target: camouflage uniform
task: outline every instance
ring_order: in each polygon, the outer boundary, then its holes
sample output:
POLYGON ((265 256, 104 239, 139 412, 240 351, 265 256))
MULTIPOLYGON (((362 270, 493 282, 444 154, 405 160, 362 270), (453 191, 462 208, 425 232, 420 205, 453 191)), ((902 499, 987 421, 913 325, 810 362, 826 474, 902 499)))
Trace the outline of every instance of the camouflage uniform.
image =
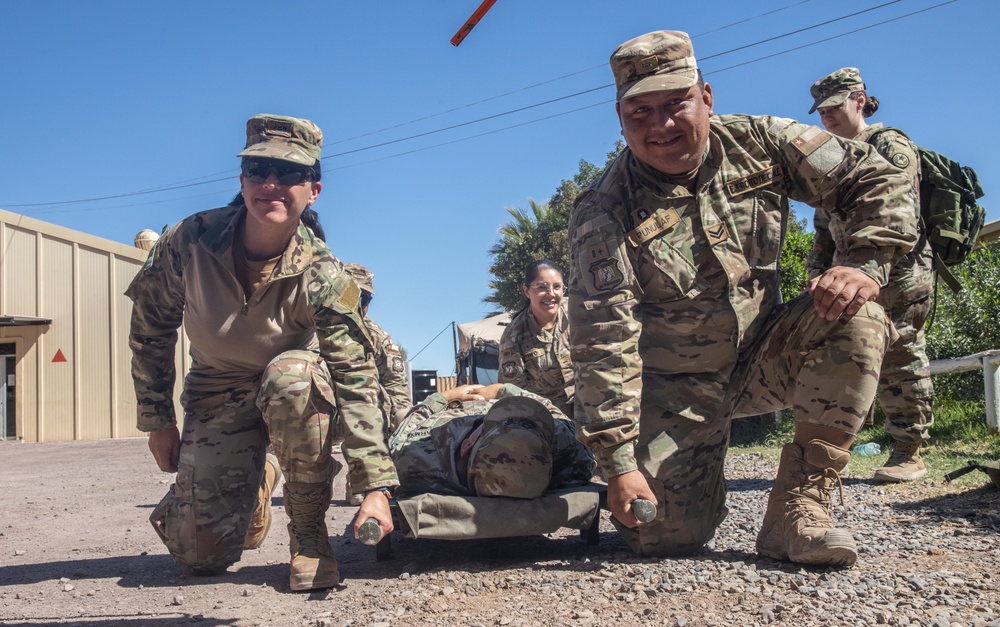
MULTIPOLYGON (((926 350, 924 327, 929 314, 934 285, 932 252, 922 237, 916 249, 900 259, 893 265, 888 282, 880 293, 878 301, 887 311, 900 337, 888 350, 883 360, 877 397, 886 415, 885 429, 896 441, 918 443, 929 439, 929 429, 933 423, 933 390, 926 350)), ((905 171, 919 189, 919 157, 913 144, 905 136, 888 129, 877 137, 875 148, 885 158, 905 171)), ((828 269, 834 254, 834 243, 829 230, 829 216, 821 210, 816 210, 814 247, 807 264, 811 278, 828 269)), ((853 139, 866 142, 883 127, 881 123, 869 126, 853 139)))
POLYGON ((399 347, 392 340, 388 333, 366 315, 364 322, 375 348, 375 358, 380 384, 384 395, 383 402, 383 409, 387 418, 388 427, 390 432, 396 427, 401 419, 412 406, 412 402, 403 360, 399 347))
POLYGON ((191 345, 191 366, 185 379, 182 399, 185 415, 176 481, 150 518, 174 558, 196 572, 215 572, 237 561, 260 485, 268 436, 285 473, 286 486, 329 482, 331 430, 340 432, 349 464, 349 480, 355 492, 398 483, 384 437, 383 416, 377 405, 378 386, 372 346, 357 310, 360 290, 320 239, 300 223, 270 279, 247 299, 236 277, 233 256, 234 235, 247 209, 240 204, 199 213, 185 219, 158 240, 147 261, 126 292, 134 303, 130 338, 140 431, 153 431, 176 425, 173 397, 177 329, 183 324, 191 345))
POLYGON ((399 474, 400 486, 397 491, 397 496, 410 497, 424 493, 467 496, 477 494, 468 484, 459 462, 459 449, 463 441, 482 424, 489 410, 501 399, 522 395, 537 400, 551 413, 555 426, 551 451, 551 476, 546 489, 554 490, 589 483, 594 466, 592 455, 577 440, 572 422, 548 400, 507 383, 500 388, 496 400, 482 401, 453 401, 450 405, 442 394, 434 393, 410 411, 390 440, 390 449, 399 474))
POLYGON ((528 306, 515 315, 503 332, 500 342, 499 372, 498 379, 500 383, 510 383, 546 398, 554 404, 567 416, 572 416, 574 393, 572 361, 570 355, 567 304, 565 299, 557 312, 554 328, 550 330, 543 330, 528 306))
POLYGON ((856 315, 828 322, 817 314, 809 295, 781 305, 777 260, 788 214, 787 197, 823 208, 831 214, 831 231, 838 245, 834 264, 856 268, 885 285, 892 261, 910 250, 915 239, 914 193, 906 178, 865 145, 836 138, 818 128, 775 117, 728 115, 711 117, 707 151, 698 173, 694 194, 625 151, 575 203, 568 228, 571 246, 570 327, 576 376, 578 436, 591 447, 607 477, 641 469, 660 502, 655 520, 636 529, 618 528, 635 551, 655 555, 685 554, 704 546, 726 514, 723 467, 731 419, 794 406, 796 421, 856 434, 874 395, 882 356, 893 332, 880 305, 867 302, 856 315))

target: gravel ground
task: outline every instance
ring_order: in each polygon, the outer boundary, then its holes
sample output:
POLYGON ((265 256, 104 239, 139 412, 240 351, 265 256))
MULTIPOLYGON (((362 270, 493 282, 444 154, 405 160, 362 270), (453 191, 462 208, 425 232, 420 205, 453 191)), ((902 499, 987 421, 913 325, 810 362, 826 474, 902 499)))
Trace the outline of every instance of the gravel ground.
POLYGON ((287 582, 288 541, 279 496, 274 499, 275 524, 267 541, 224 575, 202 578, 186 576, 170 559, 145 519, 172 479, 157 470, 141 439, 33 444, 1 442, 3 510, 0 522, 0 623, 5 625, 154 626, 183 625, 358 627, 409 625, 531 626, 566 625, 857 625, 1000 626, 1000 493, 981 472, 968 475, 958 486, 932 481, 886 488, 848 474, 844 481, 844 506, 835 508, 838 523, 853 530, 861 548, 858 564, 850 570, 805 568, 756 557, 753 546, 776 463, 766 456, 733 452, 728 462, 730 516, 719 530, 714 547, 689 560, 636 559, 615 534, 604 512, 599 547, 586 546, 571 530, 553 536, 472 542, 414 541, 393 537, 393 559, 376 563, 372 549, 355 541, 348 532, 354 509, 335 501, 327 518, 345 582, 338 590, 290 594, 287 582))

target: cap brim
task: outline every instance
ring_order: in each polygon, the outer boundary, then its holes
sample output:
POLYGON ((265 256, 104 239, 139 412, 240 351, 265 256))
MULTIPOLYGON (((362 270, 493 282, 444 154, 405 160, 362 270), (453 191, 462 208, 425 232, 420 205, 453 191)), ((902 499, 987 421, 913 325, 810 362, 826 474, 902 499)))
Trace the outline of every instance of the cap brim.
POLYGON ((625 85, 618 91, 617 100, 620 101, 643 94, 660 91, 669 91, 690 88, 698 82, 698 70, 693 68, 650 76, 625 85))
POLYGON ((528 396, 507 396, 494 402, 485 415, 483 422, 484 434, 493 427, 512 419, 525 420, 535 423, 541 434, 549 441, 553 440, 555 428, 554 419, 551 413, 545 405, 537 400, 528 396))
POLYGON ((239 157, 245 157, 266 158, 287 161, 298 164, 308 166, 316 165, 317 159, 303 150, 293 144, 273 141, 255 143, 237 155, 239 157))
POLYGON ((811 114, 821 107, 829 107, 838 106, 846 101, 851 92, 849 91, 844 91, 825 98, 821 97, 816 99, 808 113, 811 114))

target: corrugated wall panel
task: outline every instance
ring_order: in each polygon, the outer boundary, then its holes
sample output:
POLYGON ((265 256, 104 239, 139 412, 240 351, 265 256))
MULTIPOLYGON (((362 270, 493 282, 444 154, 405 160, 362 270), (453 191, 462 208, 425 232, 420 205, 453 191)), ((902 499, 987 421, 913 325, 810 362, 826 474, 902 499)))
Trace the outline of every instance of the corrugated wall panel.
POLYGON ((74 439, 76 429, 74 409, 74 308, 72 244, 62 240, 43 238, 40 286, 41 302, 39 316, 52 319, 52 325, 39 340, 41 367, 40 392, 40 441, 61 441, 74 439))
POLYGON ((109 279, 110 266, 109 253, 78 247, 77 296, 77 346, 79 350, 75 364, 78 369, 79 421, 78 439, 95 439, 112 437, 112 394, 111 344, 110 331, 111 307, 109 279))
POLYGON ((6 315, 37 316, 36 292, 38 281, 36 262, 36 236, 34 232, 22 230, 8 225, 9 238, 6 246, 4 263, 0 264, 4 277, 4 300, 2 313, 6 315))
POLYGON ((115 348, 115 386, 117 390, 115 426, 116 437, 126 437, 143 435, 135 428, 136 420, 136 403, 131 373, 131 361, 132 355, 128 342, 132 305, 131 300, 123 294, 141 266, 140 262, 116 257, 114 265, 114 306, 115 328, 113 332, 113 344, 115 348))

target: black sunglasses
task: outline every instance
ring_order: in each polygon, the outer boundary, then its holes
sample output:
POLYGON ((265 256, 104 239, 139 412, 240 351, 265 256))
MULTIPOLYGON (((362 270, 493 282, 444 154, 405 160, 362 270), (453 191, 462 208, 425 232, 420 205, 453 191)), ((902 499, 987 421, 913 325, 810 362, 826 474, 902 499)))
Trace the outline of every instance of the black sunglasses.
POLYGON ((258 184, 264 183, 273 171, 282 186, 292 186, 297 185, 304 181, 310 181, 314 179, 314 175, 312 169, 306 166, 270 161, 266 162, 260 161, 246 161, 241 164, 242 176, 253 183, 258 184))

